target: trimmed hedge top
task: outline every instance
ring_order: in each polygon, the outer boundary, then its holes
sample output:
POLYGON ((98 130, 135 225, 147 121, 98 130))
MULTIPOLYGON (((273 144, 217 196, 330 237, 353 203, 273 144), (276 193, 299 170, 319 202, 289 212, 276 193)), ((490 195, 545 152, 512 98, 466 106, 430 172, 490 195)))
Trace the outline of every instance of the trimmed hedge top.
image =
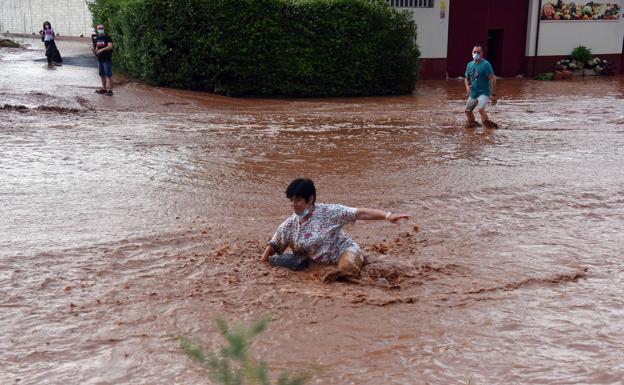
POLYGON ((416 27, 409 13, 396 11, 383 0, 321 0, 299 1, 269 0, 96 0, 91 6, 95 24, 104 23, 113 38, 115 46, 114 62, 130 74, 152 84, 209 91, 227 95, 290 96, 327 96, 403 94, 413 92, 417 76, 419 52, 416 43, 416 27))

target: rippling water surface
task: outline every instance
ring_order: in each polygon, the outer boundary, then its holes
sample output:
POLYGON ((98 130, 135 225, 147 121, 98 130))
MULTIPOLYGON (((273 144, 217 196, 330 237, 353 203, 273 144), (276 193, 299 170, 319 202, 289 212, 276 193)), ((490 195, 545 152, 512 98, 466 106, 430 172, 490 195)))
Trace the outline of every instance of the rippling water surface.
POLYGON ((121 82, 113 98, 92 94, 99 80, 84 42, 58 42, 67 64, 53 71, 44 70, 40 44, 32 39, 33 47, 23 50, 0 49, 0 177, 0 372, 5 384, 141 384, 202 383, 202 374, 178 351, 177 335, 196 335, 212 347, 219 341, 211 321, 216 315, 247 322, 269 312, 274 320, 254 348, 274 369, 322 367, 314 382, 326 384, 619 384, 624 381, 624 264, 621 253, 624 248, 624 77, 552 82, 499 80, 500 103, 490 113, 503 129, 492 131, 462 129, 463 87, 460 81, 420 82, 414 96, 324 100, 234 99, 121 82), (348 229, 373 262, 367 268, 361 285, 342 283, 324 285, 317 281, 323 267, 295 274, 256 263, 265 242, 290 210, 282 191, 291 179, 302 174, 316 180, 319 201, 410 212, 414 220, 399 227, 381 223, 359 223, 348 229), (378 284, 384 276, 391 287, 378 284))

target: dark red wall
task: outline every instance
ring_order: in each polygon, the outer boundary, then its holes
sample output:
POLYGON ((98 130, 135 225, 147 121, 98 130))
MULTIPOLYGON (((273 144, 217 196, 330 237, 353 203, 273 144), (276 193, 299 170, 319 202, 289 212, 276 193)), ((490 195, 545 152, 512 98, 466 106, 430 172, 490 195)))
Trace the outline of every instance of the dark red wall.
POLYGON ((420 66, 419 77, 422 79, 446 79, 447 58, 421 58, 419 61, 420 66))
POLYGON ((449 34, 447 64, 447 72, 450 77, 464 76, 466 65, 471 59, 471 49, 476 43, 486 48, 489 29, 503 29, 503 40, 500 67, 499 76, 510 77, 525 73, 525 49, 529 0, 454 0, 450 2, 449 23, 449 34))

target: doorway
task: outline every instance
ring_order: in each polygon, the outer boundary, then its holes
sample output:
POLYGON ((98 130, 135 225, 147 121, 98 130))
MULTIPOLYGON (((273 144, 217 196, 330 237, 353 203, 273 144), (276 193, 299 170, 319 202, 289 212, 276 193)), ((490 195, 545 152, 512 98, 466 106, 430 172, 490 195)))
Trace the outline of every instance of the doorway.
POLYGON ((502 55, 503 29, 489 29, 488 32, 486 54, 486 58, 491 64, 493 68, 495 74, 501 74, 502 66, 502 62, 503 58, 502 55))

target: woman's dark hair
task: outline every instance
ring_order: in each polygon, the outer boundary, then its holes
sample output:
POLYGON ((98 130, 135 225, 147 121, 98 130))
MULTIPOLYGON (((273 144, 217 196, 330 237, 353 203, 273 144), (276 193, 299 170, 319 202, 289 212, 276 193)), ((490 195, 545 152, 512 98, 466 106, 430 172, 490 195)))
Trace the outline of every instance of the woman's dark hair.
POLYGON ((43 29, 45 29, 46 24, 50 26, 50 28, 52 28, 51 25, 52 24, 48 21, 44 21, 43 24, 43 29))
POLYGON ((304 198, 308 203, 312 196, 314 197, 313 204, 316 199, 316 190, 313 182, 311 179, 301 178, 297 178, 291 182, 288 186, 286 190, 286 195, 289 200, 295 197, 299 197, 304 198))

